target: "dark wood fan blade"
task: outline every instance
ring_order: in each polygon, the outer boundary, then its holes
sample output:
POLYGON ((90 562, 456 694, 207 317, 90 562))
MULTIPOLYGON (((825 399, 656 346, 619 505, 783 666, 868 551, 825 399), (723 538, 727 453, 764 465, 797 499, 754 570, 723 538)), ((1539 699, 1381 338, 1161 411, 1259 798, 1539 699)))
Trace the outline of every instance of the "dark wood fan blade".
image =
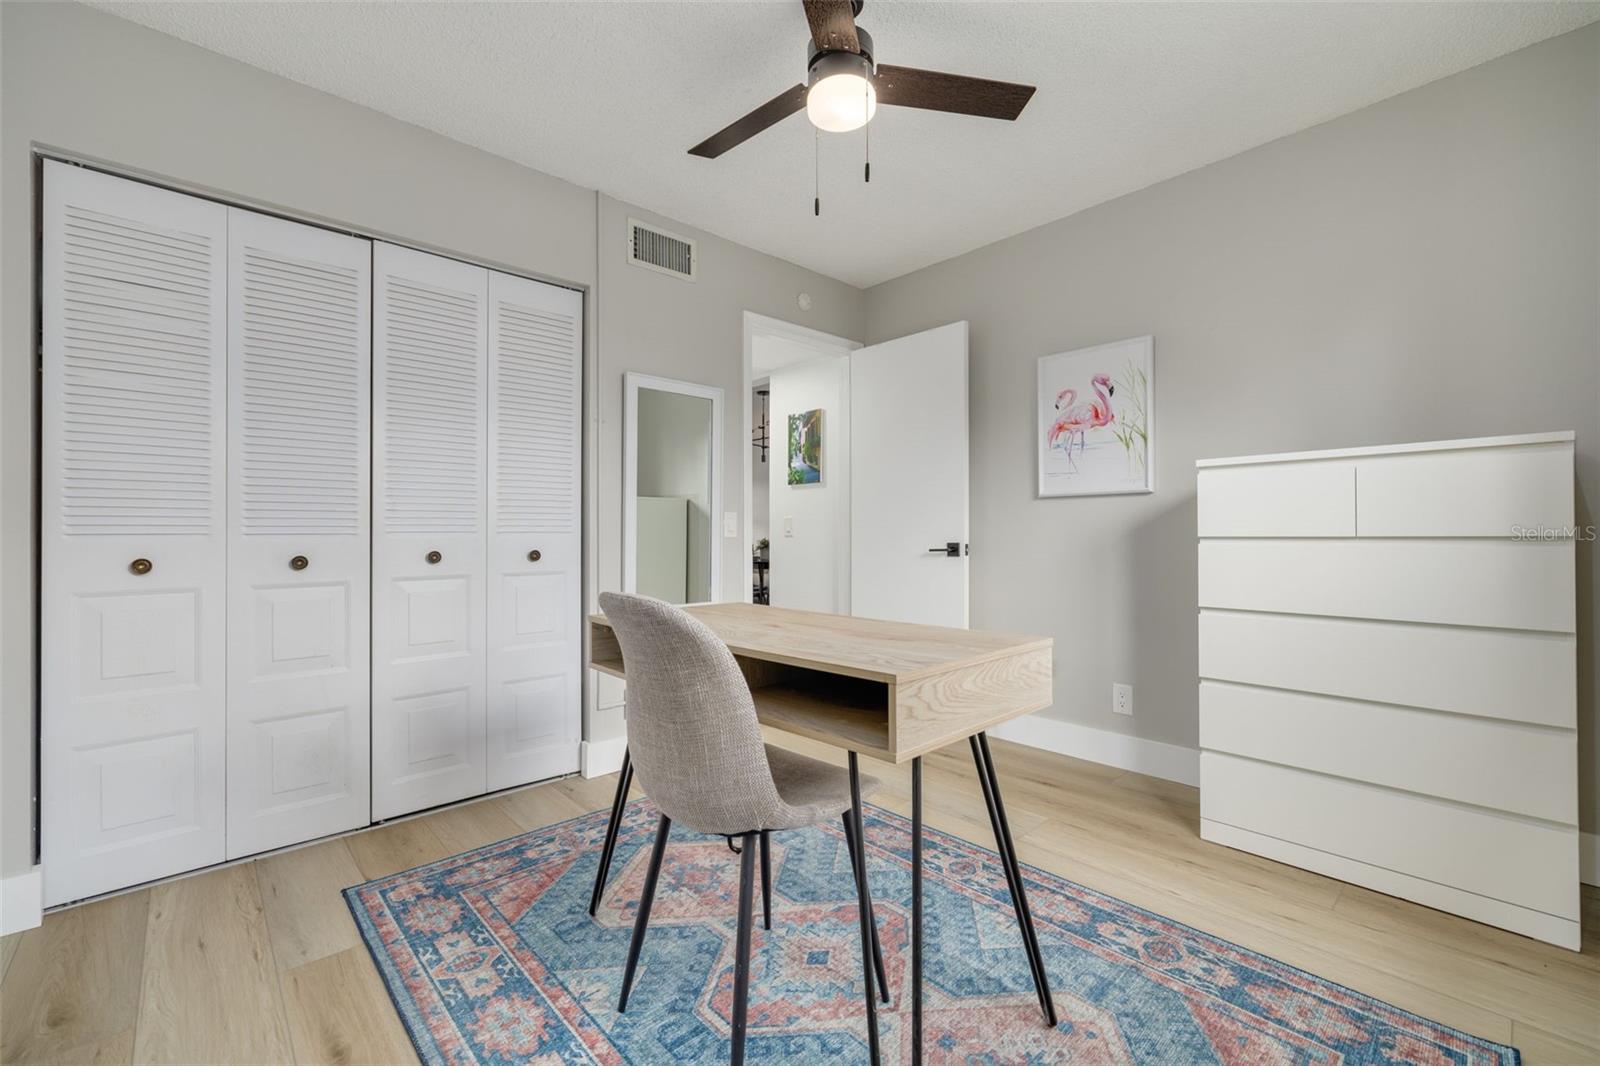
POLYGON ((1033 86, 910 68, 879 64, 875 83, 878 103, 1015 121, 1036 90, 1033 86))
POLYGON ((814 42, 818 49, 859 53, 860 46, 854 21, 854 8, 852 0, 803 0, 803 4, 814 42))
POLYGON ((713 159, 805 107, 807 87, 798 83, 690 149, 688 154, 713 159))

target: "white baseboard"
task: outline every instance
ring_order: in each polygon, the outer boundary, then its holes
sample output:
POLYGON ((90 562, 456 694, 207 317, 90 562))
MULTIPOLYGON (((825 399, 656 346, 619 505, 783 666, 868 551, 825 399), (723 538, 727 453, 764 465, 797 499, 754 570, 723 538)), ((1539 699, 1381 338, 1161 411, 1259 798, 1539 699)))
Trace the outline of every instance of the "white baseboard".
POLYGON ((586 778, 592 778, 619 771, 627 746, 627 736, 623 735, 600 741, 583 741, 581 748, 581 775, 586 778))
POLYGON ((1579 831, 1579 851, 1580 857, 1579 866, 1580 880, 1586 884, 1600 886, 1600 834, 1579 831))
POLYGON ((1199 755, 1196 749, 1103 730, 1034 714, 1015 719, 991 730, 992 735, 1006 740, 1082 759, 1195 786, 1199 785, 1199 755))
POLYGON ((40 926, 42 919, 42 869, 36 866, 25 873, 0 879, 0 935, 8 935, 40 926))

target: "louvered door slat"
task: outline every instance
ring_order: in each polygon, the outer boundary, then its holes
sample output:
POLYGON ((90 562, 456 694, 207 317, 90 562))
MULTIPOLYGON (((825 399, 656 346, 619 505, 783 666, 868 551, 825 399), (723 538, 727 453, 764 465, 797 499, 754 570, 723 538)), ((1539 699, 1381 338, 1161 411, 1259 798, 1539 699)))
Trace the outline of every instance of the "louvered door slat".
POLYGON ((488 271, 455 261, 380 243, 374 249, 375 532, 373 558, 373 815, 384 819, 480 793, 485 790, 485 413, 488 271))
POLYGON ((579 538, 582 295, 570 290, 497 273, 490 275, 489 355, 490 547, 488 694, 489 788, 502 788, 576 771, 581 733, 580 545, 579 538))
POLYGON ((370 271, 371 242, 233 208, 230 212, 229 326, 230 464, 228 855, 237 857, 365 825, 370 821, 370 271))
POLYGON ((42 297, 41 633, 41 831, 46 905, 58 904, 223 860, 224 852, 225 344, 226 209, 216 204, 53 161, 44 165, 42 297), (151 563, 136 573, 134 559, 151 563))

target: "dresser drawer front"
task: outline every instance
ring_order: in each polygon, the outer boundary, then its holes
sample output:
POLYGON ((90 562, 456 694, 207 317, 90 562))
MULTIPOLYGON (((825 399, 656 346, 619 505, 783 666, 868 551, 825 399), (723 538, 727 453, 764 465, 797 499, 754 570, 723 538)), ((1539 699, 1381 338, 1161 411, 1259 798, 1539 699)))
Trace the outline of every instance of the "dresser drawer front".
POLYGON ((1197 471, 1197 521, 1199 537, 1349 537, 1356 533, 1356 487, 1354 463, 1341 461, 1202 468, 1197 471))
POLYGON ((1202 540, 1199 549, 1199 604, 1204 607, 1460 625, 1572 632, 1575 624, 1573 545, 1569 542, 1478 540, 1262 540, 1202 540))
POLYGON ((1574 524, 1574 465, 1572 444, 1564 442, 1497 448, 1415 453, 1359 459, 1356 466, 1357 532, 1363 537, 1514 537, 1520 531, 1566 531, 1574 524))
POLYGON ((1202 677, 1570 728, 1575 728, 1576 640, 1570 635, 1462 628, 1434 627, 1282 615, 1263 615, 1205 610, 1199 618, 1199 669, 1202 677))
POLYGON ((1576 732, 1480 718, 1205 680, 1199 690, 1201 748, 1228 753, 1572 825, 1577 822, 1576 732))
POLYGON ((1451 885, 1498 900, 1574 920, 1579 916, 1576 828, 1554 826, 1364 784, 1206 751, 1201 758, 1203 817, 1420 878, 1451 885))
POLYGON ((1420 707, 1572 729, 1578 722, 1578 643, 1571 635, 1482 629, 1460 629, 1284 615, 1242 615, 1228 611, 1200 611, 1200 673, 1202 677, 1420 707))

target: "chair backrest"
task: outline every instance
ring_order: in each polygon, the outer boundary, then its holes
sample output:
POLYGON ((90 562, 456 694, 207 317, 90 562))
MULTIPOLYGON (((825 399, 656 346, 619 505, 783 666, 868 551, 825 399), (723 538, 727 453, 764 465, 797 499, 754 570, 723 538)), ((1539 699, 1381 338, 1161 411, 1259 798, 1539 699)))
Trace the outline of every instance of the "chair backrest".
POLYGON ((621 647, 626 673, 626 708, 630 759, 641 784, 652 802, 673 821, 702 832, 732 835, 769 827, 785 808, 774 784, 748 683, 729 649, 706 625, 679 608, 646 596, 602 592, 599 603, 621 647))

